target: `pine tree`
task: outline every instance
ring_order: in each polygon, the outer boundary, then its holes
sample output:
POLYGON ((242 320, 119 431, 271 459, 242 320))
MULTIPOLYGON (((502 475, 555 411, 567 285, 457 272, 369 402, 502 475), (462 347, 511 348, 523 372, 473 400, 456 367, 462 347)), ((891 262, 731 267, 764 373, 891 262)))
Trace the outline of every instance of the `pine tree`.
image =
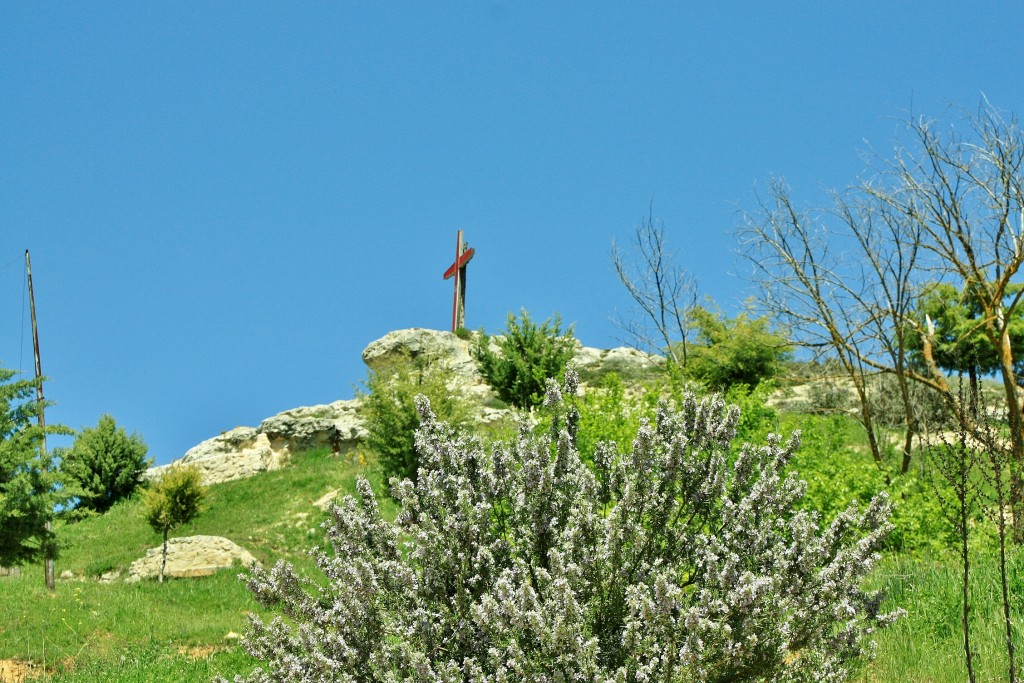
POLYGON ((148 448, 142 438, 137 434, 128 435, 123 428, 119 428, 111 415, 103 415, 95 428, 82 428, 71 449, 63 453, 62 467, 68 478, 77 484, 78 508, 103 513, 119 500, 129 497, 140 484, 144 473, 152 461, 147 455, 148 448))
POLYGON ((66 428, 59 426, 39 427, 37 420, 40 411, 44 406, 34 397, 39 380, 15 380, 16 371, 0 367, 0 565, 10 566, 36 561, 46 556, 53 557, 56 553, 55 538, 47 523, 52 522, 58 508, 67 503, 68 496, 53 458, 43 448, 45 434, 69 433, 66 428))

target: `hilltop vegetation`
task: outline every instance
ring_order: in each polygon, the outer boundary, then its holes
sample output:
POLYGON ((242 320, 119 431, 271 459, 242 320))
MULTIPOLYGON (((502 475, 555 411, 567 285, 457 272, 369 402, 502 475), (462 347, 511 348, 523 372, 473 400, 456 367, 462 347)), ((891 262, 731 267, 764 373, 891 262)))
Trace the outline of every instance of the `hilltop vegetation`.
MULTIPOLYGON (((0 658, 29 659, 45 665, 56 681, 113 680, 208 680, 214 675, 246 674, 256 663, 227 635, 244 633, 249 611, 269 617, 231 571, 200 579, 131 583, 98 581, 103 574, 126 570, 128 564, 161 540, 145 523, 139 497, 117 503, 109 512, 56 528, 65 545, 57 570, 74 572, 76 579, 58 581, 56 600, 48 597, 36 570, 0 580, 3 632, 0 658)), ((742 387, 730 391, 729 399, 741 405, 740 440, 760 441, 767 432, 803 430, 803 444, 789 466, 810 482, 805 503, 830 520, 852 499, 866 500, 884 488, 894 492, 896 530, 887 540, 892 551, 868 583, 889 593, 888 608, 907 607, 910 615, 880 635, 879 660, 862 670, 863 680, 963 680, 956 625, 959 598, 956 567, 943 558, 956 537, 931 499, 931 484, 893 489, 872 463, 856 421, 843 413, 820 415, 808 404, 809 412, 779 412, 768 406, 766 387, 752 392, 742 387)), ((319 524, 326 514, 312 504, 334 490, 354 494, 356 475, 369 476, 388 519, 394 513, 373 454, 339 459, 325 449, 299 455, 284 469, 210 487, 207 509, 179 533, 223 535, 248 548, 267 567, 285 558, 301 573, 315 576, 315 565, 304 551, 326 541, 319 524)), ((652 410, 666 380, 649 378, 645 383, 625 382, 612 373, 581 397, 580 443, 586 453, 604 438, 628 445, 641 419, 652 410)), ((998 616, 998 569, 985 554, 975 572, 979 650, 989 654, 981 670, 997 673, 999 645, 998 616)))
POLYGON ((128 483, 105 479, 112 461, 83 446, 67 457, 82 472, 72 479, 44 452, 32 384, 1 373, 0 563, 37 562, 61 548, 60 570, 69 572, 50 597, 29 572, 0 580, 0 657, 35 662, 55 680, 203 680, 215 674, 281 681, 294 668, 298 680, 331 680, 343 670, 359 680, 382 680, 399 671, 410 680, 543 680, 583 670, 589 679, 724 680, 1017 680, 1024 545, 1024 363, 1020 350, 1024 289, 1014 281, 1024 263, 1024 133, 986 104, 952 135, 922 119, 907 120, 907 145, 827 210, 801 209, 783 181, 772 181, 767 202, 744 218, 743 241, 761 289, 749 309, 732 316, 718 312, 671 256, 663 229, 649 217, 635 231, 636 262, 616 248, 615 270, 641 313, 623 324, 636 343, 661 359, 632 376, 596 370, 579 393, 565 364, 575 346, 571 329, 511 315, 503 338, 466 333, 490 391, 487 410, 504 409, 506 418, 482 422, 483 406, 470 406, 445 358, 418 350, 396 366, 372 370, 362 399, 369 437, 356 452, 296 451, 285 469, 211 487, 205 508, 177 533, 223 535, 251 551, 263 566, 251 573, 247 589, 226 571, 208 578, 129 584, 119 580, 129 563, 160 540, 146 525, 137 478, 145 453, 111 421, 86 434, 118 436, 128 483), (415 395, 428 393, 452 424, 441 426, 415 395), (237 643, 244 631, 247 651, 278 674, 265 679, 237 643), (354 495, 326 513, 321 505, 336 491, 354 495), (565 375, 563 393, 543 381, 565 375), (877 637, 878 659, 863 656, 877 637))

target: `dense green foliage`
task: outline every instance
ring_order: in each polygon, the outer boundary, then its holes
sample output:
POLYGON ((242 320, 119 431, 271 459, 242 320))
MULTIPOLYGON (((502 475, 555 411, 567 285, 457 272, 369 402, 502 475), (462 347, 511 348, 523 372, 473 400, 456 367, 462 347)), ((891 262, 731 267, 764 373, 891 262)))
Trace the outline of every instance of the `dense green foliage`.
POLYGON ((539 406, 543 400, 547 379, 563 377, 567 363, 574 357, 576 345, 571 324, 563 333, 561 329, 561 318, 557 314, 539 325, 532 320, 526 311, 521 311, 519 318, 509 313, 504 336, 493 339, 482 333, 472 350, 481 374, 502 400, 514 406, 526 409, 539 406), (490 347, 493 340, 498 349, 490 347))
POLYGON ((617 373, 612 372, 601 378, 598 386, 590 387, 580 397, 566 397, 570 401, 574 402, 580 414, 577 435, 577 449, 584 460, 592 465, 599 443, 613 443, 617 449, 627 449, 636 435, 641 419, 654 417, 658 400, 657 387, 628 387, 617 373))
MULTIPOLYGON (((935 331, 932 341, 932 352, 937 365, 944 370, 954 373, 962 373, 975 376, 992 374, 997 371, 1000 361, 997 350, 991 340, 981 306, 968 288, 958 289, 949 283, 938 283, 929 287, 919 304, 918 317, 931 319, 935 331)), ((1012 313, 1007 328, 1012 348, 1017 349, 1024 347, 1024 311, 1018 306, 1011 306, 1011 299, 1019 294, 1022 288, 1020 284, 1009 286, 1006 291, 1007 309, 1012 313)), ((909 336, 910 349, 919 363, 923 345, 921 334, 913 334, 909 336)), ((920 325, 920 329, 927 330, 926 325, 920 325)))
POLYGON ((53 457, 44 451, 45 434, 68 433, 68 429, 57 426, 40 427, 37 420, 41 406, 36 399, 37 381, 14 379, 15 371, 0 367, 0 566, 11 566, 33 561, 45 556, 53 557, 56 552, 55 538, 48 526, 54 519, 58 506, 65 505, 69 498, 68 490, 64 488, 53 457))
POLYGON ((165 534, 190 521, 200 512, 205 490, 202 484, 202 474, 197 468, 184 466, 172 466, 162 473, 159 479, 146 490, 143 497, 145 518, 154 531, 165 534))
POLYGON ((689 313, 698 337, 690 347, 684 372, 687 376, 702 382, 712 388, 722 390, 741 384, 752 388, 757 386, 759 382, 772 379, 778 375, 791 355, 792 348, 783 335, 773 329, 767 317, 752 317, 744 312, 731 319, 701 307, 696 307, 689 313))
POLYGON ((76 437, 72 447, 61 453, 61 467, 68 479, 76 483, 77 508, 103 513, 118 501, 130 496, 142 482, 143 474, 153 461, 147 457, 148 448, 142 438, 137 434, 128 435, 124 429, 117 426, 113 416, 103 414, 95 428, 83 428, 76 437))
POLYGON ((362 391, 362 413, 368 433, 365 444, 376 456, 386 478, 416 478, 419 460, 414 441, 414 436, 420 420, 415 401, 417 395, 427 396, 440 414, 453 425, 460 428, 470 421, 470 406, 461 395, 452 371, 438 354, 427 353, 396 362, 379 371, 371 371, 362 391))
POLYGON ((922 553, 943 551, 951 547, 955 540, 936 499, 935 486, 942 486, 917 470, 895 478, 879 468, 867 454, 861 427, 850 415, 836 414, 827 416, 787 415, 781 420, 783 432, 800 431, 801 447, 789 465, 807 484, 807 492, 800 505, 819 514, 826 520, 831 519, 853 501, 866 502, 883 491, 888 492, 893 503, 892 530, 884 542, 890 551, 922 553))

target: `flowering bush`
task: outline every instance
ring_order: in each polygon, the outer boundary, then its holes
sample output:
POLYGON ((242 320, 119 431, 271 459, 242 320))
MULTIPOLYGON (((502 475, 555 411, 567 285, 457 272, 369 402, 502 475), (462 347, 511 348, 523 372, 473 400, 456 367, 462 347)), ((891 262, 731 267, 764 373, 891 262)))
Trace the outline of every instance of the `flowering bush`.
MULTIPOLYGON (((879 612, 880 596, 859 587, 887 530, 888 502, 879 496, 861 512, 851 506, 822 531, 814 514, 793 509, 805 486, 782 470, 798 443, 772 437, 764 447, 746 446, 730 461, 728 451, 740 414, 717 399, 687 399, 678 412, 662 406, 654 423, 642 423, 629 454, 598 446, 592 470, 580 460, 574 443, 579 413, 563 405, 557 385, 550 383, 546 403, 555 413, 551 434, 539 439, 524 428, 515 443, 499 444, 488 452, 473 438, 457 437, 421 402, 422 424, 416 436, 422 462, 417 483, 405 480, 395 488, 401 511, 393 524, 383 520, 368 482, 359 482, 359 495, 333 508, 326 526, 332 548, 313 552, 326 579, 302 578, 286 563, 252 573, 248 585, 260 601, 285 613, 267 623, 254 616, 245 647, 266 664, 245 681, 617 681, 839 681, 869 645, 871 631, 897 617, 879 612)), ((565 391, 575 392, 576 375, 569 371, 565 391)))

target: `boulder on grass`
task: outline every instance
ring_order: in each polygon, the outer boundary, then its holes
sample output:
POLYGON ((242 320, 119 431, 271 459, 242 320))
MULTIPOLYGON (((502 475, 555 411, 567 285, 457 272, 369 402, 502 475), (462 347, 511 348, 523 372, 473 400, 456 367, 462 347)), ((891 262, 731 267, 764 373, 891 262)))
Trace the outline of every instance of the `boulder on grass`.
MULTIPOLYGON (((173 538, 168 541, 167 560, 164 577, 182 578, 208 576, 218 570, 232 567, 237 561, 247 568, 258 562, 248 551, 226 538, 215 536, 198 535, 196 536, 173 538)), ((146 555, 132 563, 129 568, 129 576, 126 581, 131 582, 158 577, 162 558, 162 544, 146 551, 146 555)))

